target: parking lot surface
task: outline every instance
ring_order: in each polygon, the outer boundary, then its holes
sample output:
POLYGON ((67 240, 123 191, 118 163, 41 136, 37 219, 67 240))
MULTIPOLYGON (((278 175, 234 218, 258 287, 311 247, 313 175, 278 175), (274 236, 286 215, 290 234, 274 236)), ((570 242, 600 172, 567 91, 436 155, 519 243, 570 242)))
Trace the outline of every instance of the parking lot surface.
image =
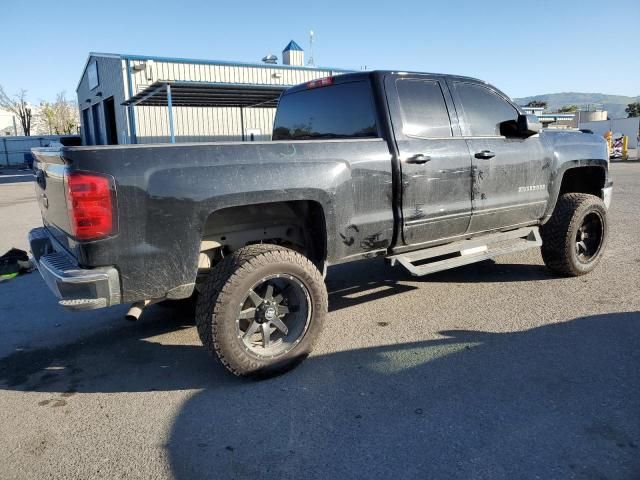
MULTIPOLYGON (((0 285, 0 478, 180 478, 396 478, 453 478, 640 479, 640 163, 611 165, 614 187, 608 250, 597 270, 586 277, 563 279, 548 274, 536 249, 418 279, 377 259, 329 269, 330 314, 313 356, 285 376, 258 382, 231 377, 200 345, 192 318, 176 309, 153 305, 136 324, 123 321, 126 306, 74 314, 61 309, 36 271, 0 285)), ((0 176, 0 253, 13 246, 26 249, 26 233, 40 222, 29 175, 0 176)))

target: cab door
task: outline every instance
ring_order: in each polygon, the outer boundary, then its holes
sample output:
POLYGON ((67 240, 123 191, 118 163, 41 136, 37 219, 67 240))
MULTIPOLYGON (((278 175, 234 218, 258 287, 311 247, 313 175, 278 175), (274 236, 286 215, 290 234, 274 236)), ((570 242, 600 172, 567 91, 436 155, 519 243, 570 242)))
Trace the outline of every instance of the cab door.
POLYGON ((388 75, 385 79, 385 86, 395 138, 399 154, 402 183, 402 193, 403 239, 405 244, 412 245, 456 237, 467 232, 471 214, 471 161, 467 145, 460 134, 452 99, 445 80, 438 76, 413 74, 409 75, 388 75))
POLYGON ((546 148, 539 134, 523 138, 505 133, 503 123, 517 120, 520 112, 503 94, 489 85, 465 80, 449 80, 460 121, 462 133, 468 145, 472 163, 472 214, 468 233, 474 233, 535 222, 543 216, 549 196, 548 189, 551 162, 550 149, 546 148))

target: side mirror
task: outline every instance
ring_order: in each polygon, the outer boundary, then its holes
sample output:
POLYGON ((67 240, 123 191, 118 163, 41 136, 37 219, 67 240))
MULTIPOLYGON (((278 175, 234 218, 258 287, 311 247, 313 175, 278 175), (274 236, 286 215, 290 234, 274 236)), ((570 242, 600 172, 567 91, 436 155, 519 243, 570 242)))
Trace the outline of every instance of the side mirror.
POLYGON ((528 114, 523 115, 518 115, 518 129, 521 134, 525 138, 536 134, 540 132, 542 128, 542 124, 541 123, 536 115, 528 114))
POLYGON ((510 120, 500 123, 500 131, 503 136, 510 137, 526 138, 539 133, 542 128, 542 125, 537 116, 529 114, 519 114, 516 120, 510 120))

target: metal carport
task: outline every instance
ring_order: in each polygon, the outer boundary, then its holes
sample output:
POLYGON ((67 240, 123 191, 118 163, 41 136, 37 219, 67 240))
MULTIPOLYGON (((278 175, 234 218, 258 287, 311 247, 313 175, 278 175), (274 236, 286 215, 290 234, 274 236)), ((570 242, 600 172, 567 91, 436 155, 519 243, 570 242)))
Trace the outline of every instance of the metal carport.
POLYGON ((288 86, 206 82, 186 81, 158 81, 150 85, 142 91, 121 104, 129 107, 130 113, 129 118, 131 131, 136 131, 133 107, 138 106, 166 106, 168 110, 170 137, 170 142, 175 143, 173 112, 173 107, 239 107, 243 142, 245 140, 244 125, 244 108, 273 108, 277 106, 278 100, 282 92, 288 86))

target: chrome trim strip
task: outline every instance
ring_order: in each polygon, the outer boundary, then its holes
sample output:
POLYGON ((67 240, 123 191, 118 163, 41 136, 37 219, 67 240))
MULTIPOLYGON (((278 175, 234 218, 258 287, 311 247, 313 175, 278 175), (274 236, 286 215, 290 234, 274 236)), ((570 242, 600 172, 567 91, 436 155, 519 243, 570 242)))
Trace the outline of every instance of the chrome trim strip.
POLYGON ((407 220, 404 222, 405 226, 414 226, 432 222, 454 219, 458 217, 462 218, 475 215, 484 215, 503 210, 512 210, 548 203, 545 201, 538 201, 527 203, 514 205, 510 205, 479 210, 473 210, 469 212, 451 214, 438 216, 439 217, 430 217, 423 219, 411 220, 407 220))

